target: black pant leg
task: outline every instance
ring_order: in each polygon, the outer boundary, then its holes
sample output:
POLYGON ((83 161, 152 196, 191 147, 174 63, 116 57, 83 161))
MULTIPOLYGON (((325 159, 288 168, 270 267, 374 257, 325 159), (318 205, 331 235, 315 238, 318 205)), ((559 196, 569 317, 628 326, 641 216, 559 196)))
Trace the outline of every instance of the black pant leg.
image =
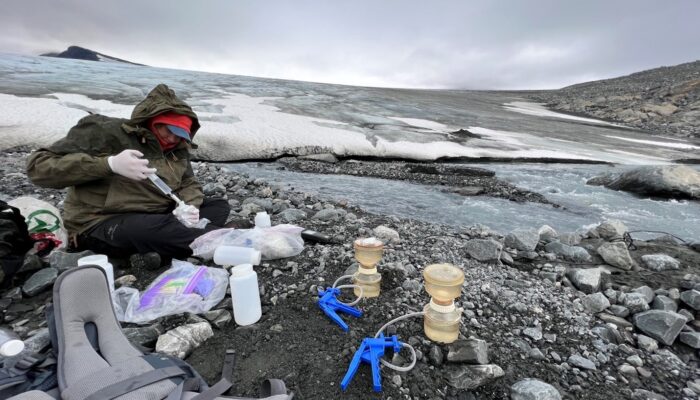
POLYGON ((226 200, 221 198, 205 198, 199 210, 200 218, 206 218, 210 220, 212 224, 218 227, 222 227, 225 225, 230 213, 230 206, 226 200))

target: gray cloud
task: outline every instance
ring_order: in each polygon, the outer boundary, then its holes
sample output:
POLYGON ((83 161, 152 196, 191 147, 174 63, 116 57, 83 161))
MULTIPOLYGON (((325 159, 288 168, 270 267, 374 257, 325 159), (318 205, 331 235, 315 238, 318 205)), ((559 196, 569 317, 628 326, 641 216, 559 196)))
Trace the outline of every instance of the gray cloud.
POLYGON ((118 57, 155 66, 257 76, 374 86, 487 89, 521 89, 554 88, 583 81, 615 76, 663 65, 671 65, 700 58, 700 2, 693 0, 662 2, 632 0, 575 2, 554 0, 510 1, 408 1, 404 0, 368 1, 224 1, 191 2, 122 0, 117 2, 72 0, 56 1, 5 0, 0 15, 0 52, 31 54, 60 50, 74 44, 118 57))

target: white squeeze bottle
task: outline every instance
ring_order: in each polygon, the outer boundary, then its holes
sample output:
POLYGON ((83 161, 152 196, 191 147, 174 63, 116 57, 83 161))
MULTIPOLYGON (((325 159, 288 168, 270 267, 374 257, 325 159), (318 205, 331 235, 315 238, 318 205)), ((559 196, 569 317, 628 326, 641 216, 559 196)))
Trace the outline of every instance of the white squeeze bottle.
POLYGON ((244 326, 253 324, 259 320, 262 314, 261 307, 257 276, 251 264, 242 264, 233 267, 231 270, 230 283, 234 320, 239 325, 244 326))
POLYGON ((95 265, 103 269, 107 277, 109 287, 111 292, 114 292, 115 288, 114 277, 114 270, 112 264, 108 261, 108 257, 105 255, 98 254, 96 255, 87 256, 80 258, 77 262, 78 266, 89 265, 95 265))
POLYGON ((12 357, 17 355, 23 351, 25 346, 23 341, 19 340, 17 334, 7 328, 0 328, 0 355, 4 357, 12 357))

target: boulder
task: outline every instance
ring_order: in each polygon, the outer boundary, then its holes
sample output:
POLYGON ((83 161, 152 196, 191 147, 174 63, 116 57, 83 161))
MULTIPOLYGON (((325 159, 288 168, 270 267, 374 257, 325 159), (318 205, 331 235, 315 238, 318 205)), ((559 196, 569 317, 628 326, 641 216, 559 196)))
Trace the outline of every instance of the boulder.
POLYGON ((674 258, 665 254, 650 254, 648 255, 643 255, 641 258, 643 264, 647 269, 655 271, 662 271, 672 269, 679 269, 680 265, 680 262, 674 258))
POLYGON ((55 250, 49 254, 49 263, 51 267, 56 269, 60 272, 63 272, 73 267, 77 267, 77 263, 78 259, 95 254, 91 251, 87 250, 82 252, 74 253, 70 253, 60 250, 55 250))
POLYGON ((554 241, 549 243, 544 247, 547 252, 553 253, 567 260, 577 263, 584 263, 591 262, 592 258, 586 249, 578 246, 572 246, 562 243, 558 241, 554 241))
POLYGON ((511 386, 511 400, 561 400, 562 398, 560 394, 556 388, 549 384, 533 378, 526 378, 517 382, 511 386))
POLYGON ((399 233, 395 230, 391 228, 387 227, 383 225, 380 225, 373 229, 373 235, 386 243, 400 243, 400 238, 399 233))
POLYGON ((626 245, 624 242, 609 242, 601 245, 597 250, 598 254, 610 265, 626 270, 630 270, 635 264, 630 255, 626 245))
POLYGON ((307 215, 304 211, 298 209, 292 208, 284 210, 278 214, 279 218, 286 223, 292 223, 296 222, 300 220, 306 219, 307 215))
POLYGON ((647 303, 651 303, 654 299, 655 295, 655 293, 650 287, 646 286, 643 286, 636 288, 631 292, 634 293, 638 293, 643 295, 645 300, 647 303))
POLYGON ((566 232, 568 233, 563 233, 559 235, 559 240, 561 243, 573 246, 580 244, 582 239, 582 235, 580 233, 576 232, 566 232))
POLYGON ((504 375, 504 371, 499 366, 494 364, 482 365, 453 365, 446 366, 445 373, 447 383, 454 388, 465 390, 473 390, 495 379, 504 375))
POLYGON ((581 291, 588 294, 594 293, 600 290, 603 279, 602 275, 604 271, 599 267, 597 268, 583 269, 577 268, 568 270, 566 275, 576 288, 581 291))
POLYGON ((641 331, 653 338, 667 345, 672 345, 686 323, 686 318, 678 313, 668 311, 654 310, 650 310, 633 315, 633 319, 634 325, 641 331))
POLYGON ((501 243, 493 239, 474 239, 467 241, 464 245, 465 249, 470 256, 478 261, 487 262, 491 262, 498 261, 501 253, 502 247, 501 243))
POLYGON ((598 293, 589 294, 583 298, 582 302, 586 310, 592 313, 598 313, 606 309, 611 305, 608 299, 603 293, 597 292, 598 293))
POLYGON ((33 296, 51 287, 57 278, 58 274, 58 270, 55 268, 45 268, 34 273, 22 286, 22 291, 28 296, 33 296))
POLYGON ((685 291, 681 293, 680 298, 683 302, 697 311, 700 310, 700 291, 695 289, 691 290, 685 291))
POLYGON ((505 238, 505 246, 519 250, 524 251, 534 251, 539 241, 539 234, 537 230, 531 229, 516 229, 508 234, 505 238))
POLYGON ((587 358, 577 354, 570 356, 567 361, 570 365, 583 369, 592 370, 596 369, 595 363, 587 358))
POLYGON ((122 331, 129 341, 134 344, 145 347, 150 347, 156 342, 158 338, 163 332, 163 327, 159 324, 155 324, 150 326, 122 328, 122 331))
POLYGON ((649 304, 646 300, 645 294, 640 293, 633 292, 624 294, 620 299, 622 305, 629 309, 630 313, 634 314, 648 310, 649 310, 649 304))
POLYGON ((326 221, 335 221, 340 219, 345 216, 345 211, 334 209, 324 209, 317 212, 311 219, 317 220, 326 221))
POLYGON ((557 232, 551 227, 547 225, 542 225, 544 226, 540 227, 538 231, 539 235, 539 240, 545 243, 548 243, 553 241, 558 240, 559 236, 557 232))
POLYGON ((623 235, 628 229, 622 221, 616 220, 610 220, 604 222, 597 226, 595 230, 599 237, 606 240, 617 239, 621 239, 623 235))
POLYGON ((652 166, 636 168, 621 174, 617 176, 605 185, 610 189, 627 191, 641 195, 667 198, 700 199, 700 173, 692 168, 680 165, 678 166, 652 166))
POLYGON ((682 332, 679 337, 679 340, 683 343, 695 349, 700 349, 700 332, 682 332))
POLYGON ((668 297, 663 295, 659 295, 654 298, 652 303, 651 308, 657 310, 677 312, 678 306, 675 301, 668 297))

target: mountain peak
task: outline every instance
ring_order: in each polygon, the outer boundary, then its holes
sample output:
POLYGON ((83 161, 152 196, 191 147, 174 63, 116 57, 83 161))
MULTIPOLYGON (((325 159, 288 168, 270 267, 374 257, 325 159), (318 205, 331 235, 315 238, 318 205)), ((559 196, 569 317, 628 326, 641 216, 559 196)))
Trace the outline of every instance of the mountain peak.
POLYGON ((73 45, 68 47, 65 51, 58 53, 54 52, 41 54, 41 56, 74 59, 93 61, 105 62, 122 63, 134 65, 143 65, 100 53, 83 47, 73 45))

